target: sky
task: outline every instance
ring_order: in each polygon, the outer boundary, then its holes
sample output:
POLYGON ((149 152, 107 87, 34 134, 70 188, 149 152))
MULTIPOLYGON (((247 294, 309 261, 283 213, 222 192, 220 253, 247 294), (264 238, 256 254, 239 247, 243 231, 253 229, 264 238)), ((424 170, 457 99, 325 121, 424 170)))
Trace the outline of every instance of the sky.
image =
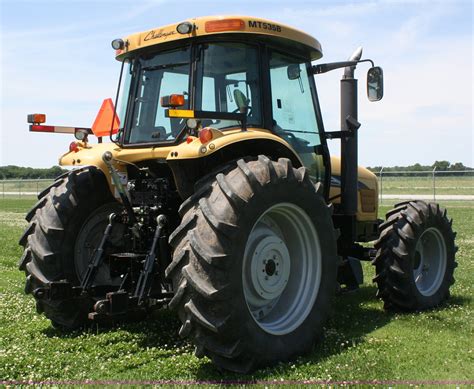
MULTIPOLYGON (((359 45, 364 47, 364 58, 370 58, 384 68, 385 90, 383 101, 369 103, 365 94, 366 65, 359 65, 356 74, 359 80, 359 164, 366 166, 404 166, 416 163, 431 164, 436 160, 446 160, 474 167, 473 92, 473 2, 469 0, 419 1, 412 0, 358 1, 282 1, 248 0, 230 1, 104 0, 100 1, 76 0, 0 0, 0 165, 47 167, 58 164, 58 157, 66 151, 73 135, 28 133, 27 113, 47 113, 47 124, 90 127, 104 98, 115 96, 120 68, 110 44, 113 39, 197 16, 228 14, 250 15, 269 19, 296 27, 314 36, 322 43, 324 57, 316 63, 346 60, 359 45)), ((342 70, 315 76, 326 131, 339 131, 339 82, 342 70)), ((331 153, 339 155, 339 141, 333 139, 330 144, 331 153)))

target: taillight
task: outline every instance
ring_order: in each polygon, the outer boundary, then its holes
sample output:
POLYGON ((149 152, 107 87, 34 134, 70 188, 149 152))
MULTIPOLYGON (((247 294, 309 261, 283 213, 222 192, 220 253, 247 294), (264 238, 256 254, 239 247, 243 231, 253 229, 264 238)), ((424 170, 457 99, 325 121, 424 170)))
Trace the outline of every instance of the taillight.
POLYGON ((210 128, 204 128, 199 131, 199 139, 202 144, 203 144, 207 143, 213 139, 213 134, 210 128))
POLYGON ((77 152, 79 151, 79 147, 77 143, 75 142, 71 142, 69 146, 69 151, 72 152, 77 152))

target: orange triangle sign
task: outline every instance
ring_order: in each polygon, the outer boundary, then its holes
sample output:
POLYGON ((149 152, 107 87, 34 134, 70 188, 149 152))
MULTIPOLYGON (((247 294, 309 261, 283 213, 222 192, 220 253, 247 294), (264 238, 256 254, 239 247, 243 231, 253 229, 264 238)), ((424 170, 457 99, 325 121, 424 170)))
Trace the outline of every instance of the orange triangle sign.
POLYGON ((114 116, 115 109, 111 98, 109 98, 104 100, 95 120, 92 126, 92 131, 96 137, 109 136, 112 123, 114 119, 113 126, 113 134, 117 133, 117 132, 120 127, 120 121, 117 115, 114 116))

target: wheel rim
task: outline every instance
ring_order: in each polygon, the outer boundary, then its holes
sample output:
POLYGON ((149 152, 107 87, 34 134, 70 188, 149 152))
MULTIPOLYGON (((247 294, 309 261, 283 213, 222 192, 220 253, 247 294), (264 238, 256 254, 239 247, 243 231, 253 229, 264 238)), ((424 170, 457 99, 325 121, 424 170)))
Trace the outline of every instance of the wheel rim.
POLYGON ((430 296, 436 293, 443 281, 446 268, 447 258, 446 245, 442 235, 438 229, 431 227, 424 231, 418 240, 415 250, 415 259, 413 269, 415 283, 420 293, 425 296, 430 296))
POLYGON ((301 325, 310 312, 317 296, 321 279, 321 270, 322 262, 320 245, 318 235, 313 223, 305 211, 296 205, 289 203, 280 203, 273 206, 261 215, 254 225, 247 241, 244 256, 242 277, 244 295, 247 306, 254 320, 264 331, 276 335, 288 334, 301 325))

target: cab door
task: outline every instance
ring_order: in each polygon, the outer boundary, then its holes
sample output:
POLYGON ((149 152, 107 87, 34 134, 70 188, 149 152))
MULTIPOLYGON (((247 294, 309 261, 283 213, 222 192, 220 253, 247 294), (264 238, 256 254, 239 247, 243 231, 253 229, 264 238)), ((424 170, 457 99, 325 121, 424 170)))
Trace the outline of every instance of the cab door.
POLYGON ((321 143, 312 91, 308 74, 310 63, 277 51, 270 51, 269 66, 272 103, 272 130, 288 142, 299 155, 314 182, 325 182, 325 172, 323 156, 316 153, 321 143))

